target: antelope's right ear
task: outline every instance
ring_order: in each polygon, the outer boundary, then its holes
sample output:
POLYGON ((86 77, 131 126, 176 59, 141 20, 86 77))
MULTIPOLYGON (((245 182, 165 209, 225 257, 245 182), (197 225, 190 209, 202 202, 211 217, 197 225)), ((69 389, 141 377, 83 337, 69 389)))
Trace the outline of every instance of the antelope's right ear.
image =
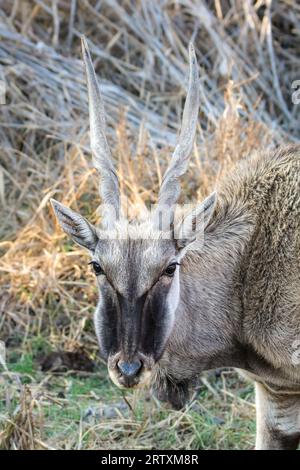
POLYGON ((53 199, 50 200, 56 216, 63 230, 78 244, 84 247, 93 252, 94 252, 97 244, 99 240, 97 235, 96 228, 88 222, 85 218, 53 199))
POLYGON ((214 211, 217 199, 217 193, 213 192, 200 204, 197 205, 196 208, 185 217, 177 229, 178 233, 177 243, 179 250, 186 247, 197 239, 197 237, 202 236, 205 229, 214 211))

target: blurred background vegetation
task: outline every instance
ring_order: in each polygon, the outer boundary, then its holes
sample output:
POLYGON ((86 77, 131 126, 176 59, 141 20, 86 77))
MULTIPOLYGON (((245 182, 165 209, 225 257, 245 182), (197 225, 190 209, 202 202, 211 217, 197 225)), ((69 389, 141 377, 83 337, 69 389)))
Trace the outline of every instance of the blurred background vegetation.
POLYGON ((201 75, 201 105, 197 138, 188 172, 182 182, 182 201, 201 199, 237 161, 258 147, 267 148, 300 140, 299 107, 292 103, 293 84, 300 76, 300 5, 297 1, 245 0, 154 0, 2 0, 0 8, 0 65, 1 101, 0 114, 0 338, 6 345, 6 365, 0 360, 0 448, 117 449, 173 449, 252 448, 254 444, 255 414, 252 384, 246 383, 232 370, 210 372, 202 376, 190 402, 183 411, 173 411, 156 401, 148 391, 122 393, 109 382, 105 366, 99 361, 92 320, 97 293, 87 254, 69 241, 58 227, 48 202, 53 196, 98 223, 98 178, 91 165, 88 136, 87 97, 80 51, 80 34, 86 34, 106 105, 109 139, 118 170, 123 194, 129 198, 131 216, 139 205, 154 202, 162 175, 176 141, 187 82, 188 56, 187 48, 190 38, 195 44, 201 75))

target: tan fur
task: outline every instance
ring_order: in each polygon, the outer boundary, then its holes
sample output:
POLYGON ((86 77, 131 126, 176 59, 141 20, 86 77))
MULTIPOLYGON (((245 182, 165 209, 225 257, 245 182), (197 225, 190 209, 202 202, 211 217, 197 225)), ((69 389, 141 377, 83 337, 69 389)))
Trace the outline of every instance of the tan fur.
POLYGON ((234 172, 220 186, 216 210, 206 230, 204 247, 201 252, 189 252, 183 260, 181 298, 186 310, 180 306, 176 317, 182 316, 176 324, 161 363, 164 372, 161 376, 170 376, 179 383, 201 370, 223 366, 233 366, 242 368, 249 377, 268 386, 274 393, 270 394, 267 388, 258 394, 258 448, 279 446, 288 447, 288 436, 292 429, 294 439, 300 432, 299 414, 295 413, 300 397, 300 366, 295 359, 295 346, 300 337, 300 148, 293 146, 270 153, 257 153, 239 164, 234 172), (285 409, 284 420, 280 413, 281 408, 285 409))
POLYGON ((275 394, 267 390, 262 384, 256 383, 256 393, 257 425, 256 450, 273 450, 296 449, 298 445, 300 437, 300 396, 295 395, 293 396, 276 393, 275 394))

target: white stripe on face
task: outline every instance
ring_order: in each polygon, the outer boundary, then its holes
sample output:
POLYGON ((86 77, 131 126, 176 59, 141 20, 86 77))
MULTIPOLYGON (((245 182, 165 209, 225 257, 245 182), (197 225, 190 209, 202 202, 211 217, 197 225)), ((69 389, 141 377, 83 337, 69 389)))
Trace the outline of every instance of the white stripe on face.
POLYGON ((179 266, 178 266, 174 275, 170 289, 167 295, 167 307, 168 311, 166 313, 165 323, 167 326, 166 337, 169 337, 173 327, 175 319, 175 313, 177 309, 179 303, 180 297, 180 285, 179 266))

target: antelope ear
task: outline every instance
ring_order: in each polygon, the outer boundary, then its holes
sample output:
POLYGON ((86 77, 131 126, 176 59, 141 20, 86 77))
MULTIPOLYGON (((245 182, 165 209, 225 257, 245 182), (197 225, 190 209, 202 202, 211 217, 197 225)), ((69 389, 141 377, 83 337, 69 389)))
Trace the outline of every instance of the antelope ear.
POLYGON ((206 227, 214 211, 217 199, 217 194, 218 193, 214 192, 209 196, 200 204, 195 207, 193 211, 187 214, 176 228, 175 231, 175 237, 177 240, 177 245, 179 249, 185 248, 186 247, 197 239, 203 239, 203 234, 206 227))
POLYGON ((98 240, 99 240, 97 235, 96 230, 86 219, 70 209, 53 199, 50 200, 56 216, 63 230, 78 244, 84 247, 93 252, 95 250, 98 240))

